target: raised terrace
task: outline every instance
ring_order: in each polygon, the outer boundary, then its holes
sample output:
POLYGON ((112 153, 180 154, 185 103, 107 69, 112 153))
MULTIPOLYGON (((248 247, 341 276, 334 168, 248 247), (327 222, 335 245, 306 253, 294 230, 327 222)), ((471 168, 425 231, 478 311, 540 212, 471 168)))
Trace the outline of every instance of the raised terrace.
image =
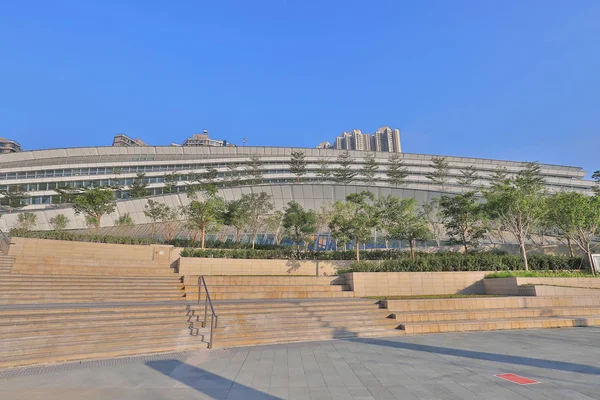
POLYGON ((6 253, 0 256, 0 368, 44 363, 183 351, 220 347, 230 347, 334 339, 391 337, 427 333, 588 326, 600 325, 600 289, 595 279, 509 278, 485 279, 486 272, 402 273, 357 273, 336 275, 337 268, 346 264, 334 261, 317 266, 313 261, 292 268, 287 260, 250 260, 206 259, 180 260, 179 249, 162 245, 138 246, 29 239, 14 237, 6 253), (200 276, 206 285, 198 298, 200 276), (205 298, 208 290, 211 302, 205 298))

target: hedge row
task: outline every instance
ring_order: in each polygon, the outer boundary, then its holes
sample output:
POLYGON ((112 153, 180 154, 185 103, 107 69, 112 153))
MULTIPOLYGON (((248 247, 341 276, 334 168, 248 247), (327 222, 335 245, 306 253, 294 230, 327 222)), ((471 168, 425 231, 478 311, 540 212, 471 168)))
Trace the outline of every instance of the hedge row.
MULTIPOLYGON (((425 255, 420 255, 413 259, 407 257, 377 262, 367 261, 355 262, 348 269, 338 270, 338 273, 357 272, 422 272, 467 271, 511 271, 523 269, 523 263, 519 255, 514 255, 491 253, 477 253, 466 255, 458 253, 436 253, 425 255)), ((530 270, 559 271, 580 270, 585 268, 583 257, 571 257, 560 255, 529 255, 528 260, 530 270)))
POLYGON ((154 243, 153 239, 147 238, 126 237, 84 233, 76 233, 64 231, 31 231, 20 229, 12 229, 9 234, 14 237, 45 239, 84 242, 104 243, 117 244, 142 245, 148 245, 154 243))

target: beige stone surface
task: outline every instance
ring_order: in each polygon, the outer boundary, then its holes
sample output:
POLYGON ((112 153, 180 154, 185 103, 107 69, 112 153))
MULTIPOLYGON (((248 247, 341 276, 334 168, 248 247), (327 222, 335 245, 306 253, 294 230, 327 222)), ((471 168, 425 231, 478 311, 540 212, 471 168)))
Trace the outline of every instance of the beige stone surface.
POLYGON ((241 259, 211 258, 181 257, 179 265, 179 271, 180 275, 284 275, 327 276, 336 275, 338 269, 348 267, 353 261, 307 261, 285 260, 241 259))
POLYGON ((346 283, 355 293, 355 297, 376 296, 406 296, 465 293, 470 294, 479 294, 484 293, 482 279, 491 272, 386 272, 365 273, 355 273, 345 274, 346 283))

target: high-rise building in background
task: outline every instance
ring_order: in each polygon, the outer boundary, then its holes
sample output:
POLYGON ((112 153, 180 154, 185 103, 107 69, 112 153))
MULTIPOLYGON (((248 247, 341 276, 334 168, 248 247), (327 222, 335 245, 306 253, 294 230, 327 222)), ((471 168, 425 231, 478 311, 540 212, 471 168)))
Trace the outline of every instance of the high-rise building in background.
POLYGON ((331 143, 328 141, 324 141, 326 142, 322 142, 317 145, 316 148, 321 149, 328 149, 332 147, 331 143))
POLYGON ((0 154, 14 153, 23 151, 21 146, 18 142, 8 139, 4 138, 0 138, 0 154))
POLYGON ((148 146, 145 142, 138 138, 134 139, 124 134, 119 134, 114 136, 112 147, 129 147, 144 146, 148 146))
POLYGON ((335 139, 334 149, 347 150, 372 151, 387 152, 402 152, 399 129, 392 129, 386 125, 385 127, 379 128, 374 134, 364 133, 357 129, 348 132, 344 132, 335 139))
POLYGON ((195 134, 191 137, 185 140, 182 145, 185 146, 196 146, 217 147, 223 147, 236 146, 224 140, 218 140, 209 138, 208 130, 204 130, 202 134, 195 134))

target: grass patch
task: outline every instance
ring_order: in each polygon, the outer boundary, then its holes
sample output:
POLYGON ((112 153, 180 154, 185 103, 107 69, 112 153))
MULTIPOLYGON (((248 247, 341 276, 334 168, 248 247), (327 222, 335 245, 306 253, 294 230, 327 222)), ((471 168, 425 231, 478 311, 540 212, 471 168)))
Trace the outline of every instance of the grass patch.
POLYGON ((485 276, 486 279, 501 278, 524 277, 554 278, 560 277, 561 278, 595 278, 599 275, 593 275, 589 273, 576 270, 572 271, 504 271, 496 272, 489 274, 485 276))
POLYGON ((365 298, 371 299, 384 300, 406 300, 413 299, 411 300, 420 299, 446 299, 469 298, 474 298, 497 297, 507 297, 505 296, 496 295, 476 294, 442 294, 440 295, 423 295, 401 296, 370 296, 365 298))

